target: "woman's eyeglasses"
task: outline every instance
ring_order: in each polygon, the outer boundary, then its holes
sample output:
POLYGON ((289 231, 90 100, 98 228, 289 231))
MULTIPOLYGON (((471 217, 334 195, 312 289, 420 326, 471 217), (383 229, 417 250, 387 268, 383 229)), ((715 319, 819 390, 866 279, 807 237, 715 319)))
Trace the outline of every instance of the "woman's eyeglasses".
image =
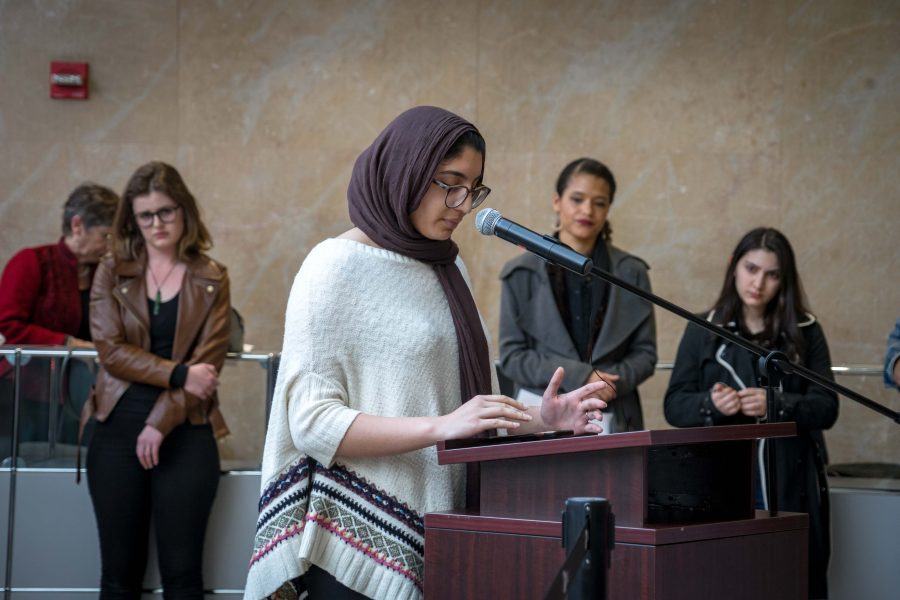
POLYGON ((144 211, 135 214, 136 221, 140 227, 147 228, 152 226, 156 217, 158 217, 161 223, 167 224, 172 223, 175 219, 177 210, 182 207, 179 205, 162 207, 156 211, 144 211))
POLYGON ((444 203, 447 208, 456 208, 462 205, 470 194, 472 195, 472 203, 471 210, 482 204, 491 191, 487 186, 481 186, 471 189, 464 185, 448 185, 436 179, 432 179, 433 183, 446 192, 444 203))

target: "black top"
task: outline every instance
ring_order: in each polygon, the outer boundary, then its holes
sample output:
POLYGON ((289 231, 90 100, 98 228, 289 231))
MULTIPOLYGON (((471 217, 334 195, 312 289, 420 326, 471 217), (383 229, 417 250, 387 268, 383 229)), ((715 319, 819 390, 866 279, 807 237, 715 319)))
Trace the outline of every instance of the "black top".
MULTIPOLYGON (((597 337, 602 326, 607 306, 609 293, 609 285, 605 280, 589 275, 583 276, 548 263, 547 268, 549 277, 554 289, 554 294, 560 314, 578 352, 581 359, 586 362, 591 363, 590 352, 593 340, 597 337)), ((607 245, 604 240, 598 239, 591 257, 594 265, 604 271, 610 271, 610 259, 607 245)))
MULTIPOLYGON (((154 300, 147 299, 150 318, 150 338, 151 342, 150 353, 165 359, 171 359, 177 322, 179 299, 180 294, 176 294, 173 298, 165 302, 160 303, 158 315, 154 315, 154 300)), ((145 416, 149 413, 160 394, 164 388, 138 382, 133 382, 127 389, 118 403, 116 409, 123 413, 145 416)), ((180 385, 172 387, 181 387, 184 382, 182 378, 180 385)), ((173 384, 175 378, 173 373, 173 384)))
POLYGON ((81 310, 81 317, 77 338, 82 340, 91 341, 90 322, 89 318, 90 298, 90 288, 80 290, 81 310))
MULTIPOLYGON (((770 441, 775 447, 778 505, 782 510, 809 513, 809 598, 827 598, 827 566, 830 553, 828 493, 825 466, 827 459, 824 437, 821 430, 830 428, 838 418, 839 404, 836 394, 793 373, 784 377, 781 390, 775 393, 776 420, 780 422, 795 421, 797 426, 797 436, 788 438, 777 438, 770 441)), ((734 388, 739 388, 738 378, 748 387, 758 387, 756 357, 748 351, 716 336, 693 324, 688 324, 679 346, 664 402, 664 412, 667 422, 677 427, 690 427, 752 423, 756 419, 740 414, 725 416, 711 402, 710 391, 715 382, 722 382, 734 388)), ((818 322, 809 319, 800 327, 805 348, 797 363, 832 381, 830 354, 824 333, 818 322)))

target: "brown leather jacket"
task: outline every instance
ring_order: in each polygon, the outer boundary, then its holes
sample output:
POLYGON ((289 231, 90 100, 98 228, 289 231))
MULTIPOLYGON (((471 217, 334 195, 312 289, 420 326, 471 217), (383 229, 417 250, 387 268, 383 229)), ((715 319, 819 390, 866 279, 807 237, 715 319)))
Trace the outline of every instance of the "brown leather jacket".
POLYGON ((101 368, 91 397, 82 411, 82 427, 92 415, 101 422, 106 420, 121 397, 132 382, 140 382, 164 388, 145 422, 167 435, 178 425, 186 421, 195 424, 210 423, 216 437, 225 436, 228 430, 219 408, 217 394, 205 400, 187 393, 183 388, 169 389, 170 378, 176 365, 182 363, 188 366, 199 363, 210 363, 220 372, 225 361, 230 331, 230 289, 226 268, 204 255, 188 263, 180 293, 176 330, 171 361, 150 353, 149 315, 143 262, 118 262, 109 255, 98 266, 91 290, 90 324, 93 340, 99 355, 101 368))

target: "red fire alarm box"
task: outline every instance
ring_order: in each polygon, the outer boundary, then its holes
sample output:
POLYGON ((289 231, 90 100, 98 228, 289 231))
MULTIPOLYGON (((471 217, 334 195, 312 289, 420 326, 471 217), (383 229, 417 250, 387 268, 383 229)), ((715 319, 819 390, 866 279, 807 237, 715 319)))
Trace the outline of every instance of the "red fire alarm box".
POLYGON ((50 97, 58 99, 76 99, 85 100, 89 97, 88 78, 88 63, 52 61, 50 67, 50 97))

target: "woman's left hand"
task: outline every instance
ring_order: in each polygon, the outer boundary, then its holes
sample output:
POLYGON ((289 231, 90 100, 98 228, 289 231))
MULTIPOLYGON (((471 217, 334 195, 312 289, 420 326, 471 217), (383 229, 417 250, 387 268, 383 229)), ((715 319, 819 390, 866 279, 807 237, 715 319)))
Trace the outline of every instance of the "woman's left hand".
POLYGON ((159 464, 159 449, 164 438, 163 434, 155 428, 146 424, 144 428, 137 438, 136 453, 141 466, 146 470, 153 468, 159 464))
POLYGON ((767 412, 767 408, 766 391, 761 388, 746 388, 737 392, 740 400, 740 410, 744 415, 754 417, 765 417, 767 412))
POLYGON ((95 348, 94 344, 90 341, 80 339, 70 336, 67 340, 66 345, 72 348, 79 349, 87 349, 91 350, 95 348))
POLYGON ((571 392, 561 394, 557 393, 565 375, 561 366, 555 372, 544 393, 541 408, 541 417, 545 424, 556 430, 572 430, 575 434, 590 433, 599 433, 603 431, 601 426, 594 422, 602 419, 601 411, 607 408, 607 402, 613 400, 616 395, 615 389, 606 382, 600 381, 587 384, 571 392))

